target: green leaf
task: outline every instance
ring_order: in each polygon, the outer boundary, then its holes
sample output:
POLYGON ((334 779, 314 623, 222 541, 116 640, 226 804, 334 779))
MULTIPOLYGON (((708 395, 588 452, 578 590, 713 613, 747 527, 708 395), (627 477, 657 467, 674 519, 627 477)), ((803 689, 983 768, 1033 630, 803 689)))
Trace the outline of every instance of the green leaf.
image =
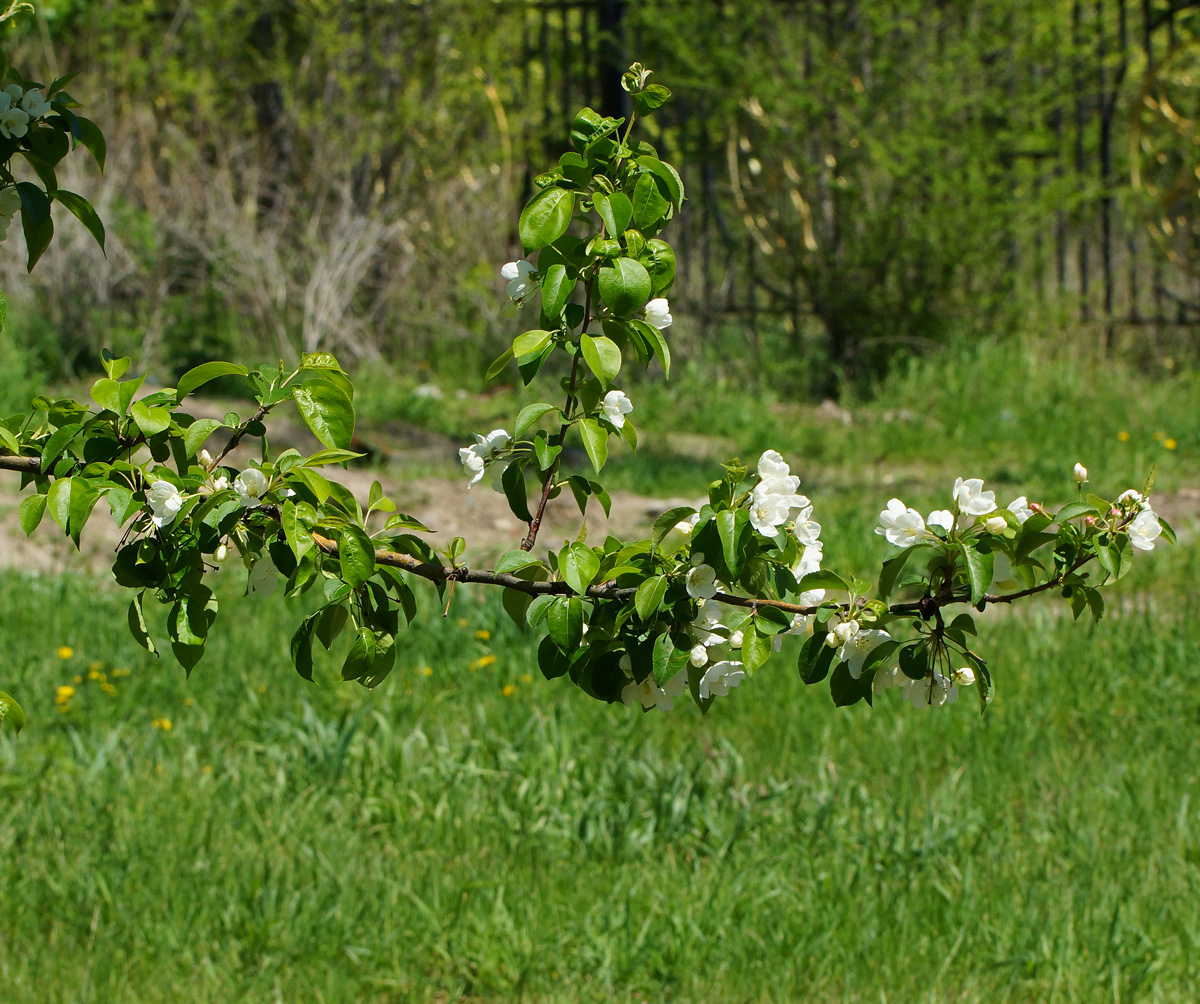
POLYGON ((697 510, 689 506, 678 506, 668 510, 658 517, 653 524, 651 539, 652 545, 657 546, 677 524, 695 514, 697 510))
POLYGON ((885 600, 891 595, 898 577, 909 557, 916 547, 908 547, 897 556, 890 560, 883 563, 881 569, 878 586, 879 597, 885 600))
POLYGON ((224 426, 220 421, 209 418, 203 418, 197 420, 185 429, 183 439, 185 452, 188 458, 193 458, 203 445, 215 430, 224 426))
POLYGON ((541 564, 540 560, 534 557, 530 552, 519 549, 515 549, 507 552, 500 557, 495 566, 495 572, 502 574, 509 574, 517 572, 529 567, 541 564))
POLYGON ((649 156, 642 156, 637 158, 638 164, 658 177, 666 186, 671 198, 678 207, 685 199, 684 187, 678 172, 668 163, 649 156))
POLYGON ((62 204, 81 222, 96 241, 103 252, 105 247, 105 228, 99 216, 89 202, 83 197, 60 188, 54 192, 54 199, 62 204))
POLYGON ((152 639, 149 634, 144 614, 143 605, 145 591, 143 590, 135 595, 130 603, 128 611, 128 624, 135 641, 150 653, 157 656, 157 650, 152 639))
POLYGON ((149 438, 168 428, 171 422, 170 412, 166 408, 150 407, 141 401, 136 401, 130 407, 130 413, 142 434, 149 438))
POLYGON ((294 392, 294 399, 299 412, 312 432, 323 445, 331 448, 348 449, 353 439, 355 422, 353 403, 343 390, 331 383, 315 382, 298 388, 294 392))
POLYGON ((578 648, 582 640, 582 601, 577 597, 565 597, 559 596, 549 606, 547 618, 549 636, 554 645, 565 655, 570 655, 578 648))
POLYGON ((986 593, 992 582, 994 563, 994 554, 990 552, 981 552, 966 541, 959 541, 959 549, 964 558, 971 591, 971 603, 976 606, 986 593))
POLYGON ((658 180, 653 173, 644 173, 635 185, 632 202, 634 222, 640 230, 645 230, 659 221, 671 208, 671 202, 660 192, 658 180))
POLYGON ((282 513, 282 525, 287 539, 298 561, 316 545, 311 535, 318 522, 318 516, 314 507, 306 502, 296 502, 290 499, 284 502, 282 513))
POLYGON ((69 526, 70 503, 73 478, 66 477, 55 480, 50 486, 46 494, 48 510, 55 521, 66 533, 69 526))
POLYGON ((93 156, 101 171, 104 172, 106 157, 106 142, 100 129, 90 120, 81 116, 76 116, 75 121, 78 130, 77 139, 93 156))
POLYGON ((505 469, 501 477, 501 484, 510 508, 516 518, 527 523, 531 522, 533 517, 529 510, 527 488, 524 469, 520 463, 511 463, 505 469))
POLYGON ((611 265, 600 268, 598 276, 598 288, 604 302, 617 316, 628 316, 641 309, 650 298, 652 286, 649 274, 641 263, 626 257, 613 259, 611 265))
POLYGON ((798 584, 798 591, 803 592, 816 589, 828 589, 849 590, 850 586, 844 578, 832 571, 823 569, 805 575, 798 584))
POLYGON ((315 622, 315 635, 326 651, 330 650, 334 642, 341 633, 349 618, 347 607, 341 601, 327 605, 317 612, 317 618, 315 622))
POLYGON ((20 705, 8 694, 0 691, 0 729, 6 724, 13 730, 15 735, 19 735, 26 723, 26 716, 20 705))
POLYGON ((514 438, 518 438, 531 426, 547 413, 558 410, 554 405, 543 402, 528 405, 521 410, 517 417, 514 430, 514 438))
POLYGON ((1177 537, 1175 532, 1169 523, 1159 515, 1158 521, 1161 528, 1163 537, 1169 541, 1173 545, 1177 545, 1177 537))
POLYGON ((116 380, 109 378, 101 378, 94 383, 90 392, 90 396, 101 408, 115 412, 119 415, 123 413, 119 385, 116 380))
POLYGON ((798 659, 798 672, 803 682, 807 685, 816 684, 825 678, 834 659, 835 649, 825 643, 824 633, 818 631, 808 638, 802 647, 798 659))
POLYGON ((69 516, 70 534, 77 548, 79 547, 81 533, 100 497, 100 493, 90 485, 86 479, 81 477, 75 477, 72 481, 69 516))
POLYGON ((556 323, 570 299, 576 284, 568 279, 566 267, 561 264, 555 264, 548 267, 541 285, 542 312, 549 323, 556 323))
POLYGON ((665 596, 669 583, 666 575, 657 575, 645 580, 638 586, 634 599, 636 612, 641 620, 648 623, 661 604, 665 596))
POLYGON ((304 679, 311 682, 313 674, 313 666, 312 645, 314 628, 318 618, 324 613, 324 609, 304 618, 292 637, 290 643, 290 652, 293 665, 297 673, 304 679))
POLYGON ((503 352, 489 367, 485 374, 484 381, 485 383, 490 381, 504 371, 514 358, 514 354, 511 347, 503 352))
POLYGON ((343 681, 353 681, 360 680, 369 674, 376 657, 376 638, 374 633, 370 628, 363 626, 356 631, 355 638, 343 664, 341 673, 343 681))
POLYGON ((574 194, 559 188, 549 188, 543 190, 533 197, 522 212, 519 221, 519 237, 527 253, 542 248, 558 239, 567 231, 574 209, 574 194))
POLYGON ((743 637, 741 650, 743 665, 747 674, 751 674, 771 657, 772 649, 771 642, 750 625, 747 625, 743 632, 743 637))
POLYGON ((541 351, 551 342, 552 332, 547 330, 535 329, 523 333, 515 338, 512 345, 513 355, 517 358, 522 358, 541 351))
POLYGON ((187 371, 179 378, 176 388, 176 398, 180 401, 186 396, 205 384, 220 377, 234 375, 244 376, 248 372, 246 367, 229 362, 219 361, 211 361, 199 365, 187 371))
POLYGON ((20 525, 27 536, 31 535, 40 523, 47 507, 47 496, 43 494, 36 494, 25 497, 20 504, 18 511, 20 525))
POLYGON ((1099 511, 1093 506, 1085 502, 1077 501, 1066 505, 1054 516, 1054 521, 1061 525, 1063 523, 1067 521, 1081 516, 1098 515, 1099 511))
POLYGON ((604 224, 609 236, 619 238, 627 229, 633 214, 633 207, 629 198, 622 193, 618 192, 611 195, 597 194, 593 195, 593 202, 597 212, 604 224))
POLYGON ((915 680, 925 679, 929 671, 929 651, 927 645, 923 642, 916 642, 900 648, 898 661, 901 671, 909 678, 915 680))
POLYGON ((731 574, 735 576, 741 572, 741 562, 739 552, 739 545, 742 535, 742 531, 747 524, 744 519, 739 523, 738 516, 746 510, 723 510, 716 515, 716 526, 718 535, 722 545, 722 550, 725 563, 731 574))
POLYGON ((46 194, 36 185, 30 182, 17 182, 16 188, 21 201, 22 225, 28 251, 27 268, 31 271, 52 239, 54 231, 50 213, 50 201, 46 194))
POLYGON ((580 338, 580 346, 583 357, 589 368, 605 388, 609 386, 619 373, 622 361, 621 351, 612 340, 604 336, 595 336, 584 333, 580 338))
POLYGON ((572 542, 563 549, 559 557, 559 568, 563 578, 577 594, 584 595, 594 580, 600 566, 599 559, 593 550, 581 542, 572 542))
POLYGON ((857 679, 851 676, 847 662, 840 662, 834 670, 830 680, 830 690, 835 706, 842 707, 851 706, 865 699, 868 703, 872 703, 872 674, 864 674, 857 679))
POLYGON ((373 542, 362 528, 354 525, 340 527, 338 534, 340 578, 352 587, 358 587, 367 581, 375 571, 375 551, 373 542))
POLYGON ((664 377, 669 378, 671 361, 670 351, 664 335, 659 329, 642 320, 632 318, 629 322, 642 336, 660 361, 664 370, 664 377))
POLYGON ((608 433, 596 419, 583 419, 578 423, 585 450, 597 474, 601 471, 607 459, 607 445, 608 433))

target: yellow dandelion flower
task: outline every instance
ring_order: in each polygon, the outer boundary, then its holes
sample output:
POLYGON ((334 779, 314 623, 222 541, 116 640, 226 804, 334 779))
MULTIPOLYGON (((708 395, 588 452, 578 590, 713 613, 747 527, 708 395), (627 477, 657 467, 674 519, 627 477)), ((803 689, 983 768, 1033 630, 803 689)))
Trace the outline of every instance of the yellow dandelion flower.
POLYGON ((98 681, 102 683, 107 679, 105 674, 94 669, 89 671, 88 675, 88 679, 92 681, 98 681))
POLYGON ((486 668, 491 666, 497 661, 497 657, 493 654, 488 654, 479 658, 474 664, 478 668, 486 668))
POLYGON ((1168 437, 1163 442, 1164 447, 1169 450, 1173 450, 1177 448, 1177 443, 1175 439, 1168 437))
POLYGON ((98 671, 103 669, 105 664, 101 661, 94 661, 88 664, 89 671, 98 671))
POLYGON ((1127 430, 1122 430, 1117 433, 1117 437, 1120 442, 1129 442, 1131 438, 1131 434, 1127 430))
POLYGON ((72 658, 74 654, 74 650, 71 646, 63 645, 57 649, 56 653, 59 658, 65 660, 72 658))
POLYGON ((152 728, 159 729, 163 731, 170 731, 172 728, 172 723, 170 719, 166 718, 158 718, 151 721, 152 728))
POLYGON ((105 682, 101 684, 100 689, 106 694, 110 696, 115 696, 117 692, 116 688, 110 683, 105 682))
POLYGON ((131 675, 130 671, 126 668, 117 668, 112 671, 112 676, 115 678, 127 677, 131 675))
POLYGON ((521 681, 525 684, 530 684, 533 682, 533 678, 530 674, 526 673, 521 675, 521 681))
POLYGON ((83 677, 77 674, 73 678, 73 682, 76 684, 81 684, 83 681, 83 677))
POLYGON ((432 676, 433 672, 432 668, 429 666, 424 666, 421 670, 421 674, 426 677, 432 676))
POLYGON ((58 703, 64 703, 76 693, 75 688, 70 685, 61 685, 56 688, 55 701, 58 703))
POLYGON ((511 684, 505 684, 502 689, 502 696, 506 697, 510 697, 514 695, 518 692, 518 688, 511 684))
POLYGON ((459 618, 456 625, 460 628, 466 628, 469 622, 467 618, 459 618))
POLYGON ((485 641, 489 640, 491 636, 490 631, 482 629, 475 631, 475 638, 478 640, 485 641))

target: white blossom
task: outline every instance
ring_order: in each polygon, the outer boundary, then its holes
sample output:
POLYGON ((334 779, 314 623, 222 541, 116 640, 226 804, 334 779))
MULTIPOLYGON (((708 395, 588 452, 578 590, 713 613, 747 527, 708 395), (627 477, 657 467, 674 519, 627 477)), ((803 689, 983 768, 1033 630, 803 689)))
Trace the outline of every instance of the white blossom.
POLYGON ((974 671, 969 665, 958 669, 952 674, 953 682, 958 685, 965 686, 969 686, 975 683, 975 676, 974 671))
POLYGON ((918 680, 909 679, 902 684, 902 692, 905 700, 917 707, 939 707, 948 703, 954 703, 957 699, 957 688, 951 680, 935 670, 931 675, 918 680))
POLYGON ((731 689, 739 685, 746 676, 742 663, 738 661, 721 661, 711 665, 700 680, 698 689, 700 697, 704 699, 711 697, 726 696, 731 689))
POLYGON ((833 633, 840 642, 844 643, 848 642, 860 632, 861 626, 859 622, 854 620, 838 622, 833 628, 833 633))
POLYGON ((213 480, 213 491, 219 491, 230 488, 230 481, 226 475, 222 474, 217 477, 213 480))
POLYGON ((0 93, 0 133, 7 138, 20 138, 25 136, 28 130, 29 114, 18 106, 24 92, 18 85, 12 84, 5 87, 0 93))
POLYGON ((15 187, 8 187, 0 191, 0 240, 6 239, 7 230, 21 205, 20 197, 15 187))
POLYGON ((25 91, 19 103, 21 109, 32 119, 43 117, 51 111, 51 105, 45 98, 42 91, 36 88, 25 91))
POLYGON ((756 498, 752 499, 750 511, 750 523, 755 531, 767 537, 774 537, 779 526, 786 522, 790 513, 790 509, 786 501, 777 496, 769 495, 760 499, 756 498))
POLYGON ((799 581, 805 576, 819 570, 823 556, 823 545, 819 540, 812 544, 806 545, 798 563, 792 569, 793 576, 799 581))
POLYGON ((673 677, 664 683, 662 689, 668 698, 673 698, 681 696, 686 692, 688 684, 687 679, 687 670, 682 670, 673 677))
POLYGON ((686 578, 686 588, 689 596, 699 599, 709 599, 716 595, 717 589, 715 569, 710 565, 702 563, 689 569, 686 578))
POLYGON ((1018 521, 1020 524, 1024 524, 1029 517, 1033 515, 1033 511, 1029 506, 1028 501, 1026 496, 1020 496, 1009 504, 1008 509, 1018 521))
POLYGON ((905 505, 900 499, 894 498, 887 503, 887 508, 879 514, 879 525, 875 530, 876 534, 884 535, 889 543, 904 548, 909 548, 920 542, 926 531, 925 522, 918 511, 905 505))
POLYGON ((943 529, 947 534, 953 529, 954 523, 954 517, 952 511, 943 509, 934 511, 930 513, 926 520, 926 527, 938 526, 943 529))
POLYGON ((1077 485, 1081 485, 1088 480, 1088 473, 1087 468, 1080 463, 1075 463, 1073 470, 1073 479, 1077 485))
POLYGON ((856 630, 844 643, 838 655, 839 660, 847 663, 849 672, 852 678, 856 679, 860 677, 863 666, 869 654, 879 645, 891 640, 890 635, 885 631, 876 629, 856 630))
POLYGON ((642 682, 631 682, 622 689, 621 700, 626 706, 632 706, 635 702, 640 702, 645 711, 655 707, 666 712, 673 709, 673 698, 655 684, 653 674, 649 674, 642 682))
POLYGON ((265 554, 253 565, 249 572, 247 585, 249 593, 260 593, 264 595, 270 595, 275 589, 278 583, 277 570, 268 554, 265 554))
POLYGON ((1115 501, 1118 506, 1128 506, 1132 508, 1136 507, 1139 511, 1151 508, 1149 501, 1143 494, 1131 489, 1122 493, 1115 501))
POLYGON ((729 642, 730 647, 734 649, 739 649, 742 647, 744 639, 744 635, 741 630, 737 630, 730 635, 729 642))
POLYGON ((882 694, 884 690, 900 685, 901 672, 898 666, 883 667, 877 670, 872 682, 873 693, 877 696, 882 694))
POLYGON ((610 390, 601 401, 601 409, 603 417, 616 429, 622 429, 625 423, 625 416, 633 410, 632 402, 621 390, 610 390))
POLYGON ((778 477, 790 477, 790 467, 776 450, 766 450, 761 455, 757 465, 757 472, 763 480, 778 477))
POLYGON ((704 644, 697 644, 690 650, 689 657, 689 661, 692 666, 698 668, 705 666, 708 662, 708 657, 707 650, 704 644))
POLYGON ((536 286, 536 282, 531 278, 531 274, 535 272, 535 266, 527 260, 520 260, 506 263, 501 269, 501 274, 504 279, 509 280, 506 290, 508 296, 514 300, 521 300, 530 290, 536 286))
POLYGON ((673 320, 670 312, 668 300, 660 297, 652 299, 645 305, 644 314, 647 322, 661 331, 672 324, 673 320))
POLYGON ((720 619, 719 606, 713 599, 701 599, 698 605, 697 615, 692 623, 694 629, 693 633, 698 643, 706 647, 725 644, 727 638, 717 630, 724 628, 720 619))
POLYGON ((1156 514, 1151 509, 1146 508, 1128 525, 1127 532, 1131 545, 1138 549, 1148 551, 1154 548, 1156 540, 1162 532, 1162 527, 1156 514))
POLYGON ((953 491, 953 496, 959 507, 960 512, 972 516, 981 516, 990 514, 997 508, 994 492, 984 492, 982 479, 974 478, 965 480, 960 477, 956 479, 953 491))
MULTIPOLYGON (((495 429, 485 435, 476 434, 476 444, 459 449, 460 462, 469 476, 468 488, 479 482, 483 477, 485 466, 500 451, 506 449, 511 441, 511 437, 505 429, 495 429)), ((506 464, 500 470, 495 483, 497 487, 506 464)))
POLYGON ((261 503, 261 497, 268 489, 268 480, 261 470, 254 468, 247 468, 236 477, 232 486, 239 496, 238 500, 240 504, 248 508, 258 507, 261 503))
POLYGON ((177 486, 165 480, 157 480, 151 483, 150 489, 146 494, 147 501, 152 511, 152 522, 155 527, 161 529, 173 522, 182 506, 184 501, 184 497, 177 486))
POLYGON ((811 519, 812 511, 811 505, 804 508, 797 517, 793 526, 793 533, 796 539, 807 547, 818 544, 821 531, 821 525, 811 519))

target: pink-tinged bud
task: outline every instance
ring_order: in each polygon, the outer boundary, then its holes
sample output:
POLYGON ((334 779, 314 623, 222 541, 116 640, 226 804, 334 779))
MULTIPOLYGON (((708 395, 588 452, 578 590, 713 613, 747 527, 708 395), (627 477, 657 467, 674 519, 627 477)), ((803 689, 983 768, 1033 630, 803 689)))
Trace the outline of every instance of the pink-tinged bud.
POLYGON ((1034 502, 1029 503, 1029 508, 1033 511, 1038 513, 1043 512, 1043 507, 1040 503, 1034 502))
POLYGON ((1090 515, 1085 518, 1085 524, 1089 527, 1094 527, 1096 524, 1096 518, 1090 515))
POLYGON ((1114 517, 1120 517, 1122 514, 1120 509, 1114 507, 1110 509, 1110 515, 1114 517))

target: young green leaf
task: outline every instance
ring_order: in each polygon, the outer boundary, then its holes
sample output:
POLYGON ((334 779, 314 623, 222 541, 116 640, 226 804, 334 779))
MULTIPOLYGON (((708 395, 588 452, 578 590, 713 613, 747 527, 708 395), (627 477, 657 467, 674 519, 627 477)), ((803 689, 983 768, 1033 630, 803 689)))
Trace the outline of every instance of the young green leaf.
POLYGON ((558 239, 565 233, 570 223, 574 207, 574 194, 559 188, 549 188, 541 191, 531 199, 521 214, 519 222, 519 237, 527 253, 542 248, 558 239))

